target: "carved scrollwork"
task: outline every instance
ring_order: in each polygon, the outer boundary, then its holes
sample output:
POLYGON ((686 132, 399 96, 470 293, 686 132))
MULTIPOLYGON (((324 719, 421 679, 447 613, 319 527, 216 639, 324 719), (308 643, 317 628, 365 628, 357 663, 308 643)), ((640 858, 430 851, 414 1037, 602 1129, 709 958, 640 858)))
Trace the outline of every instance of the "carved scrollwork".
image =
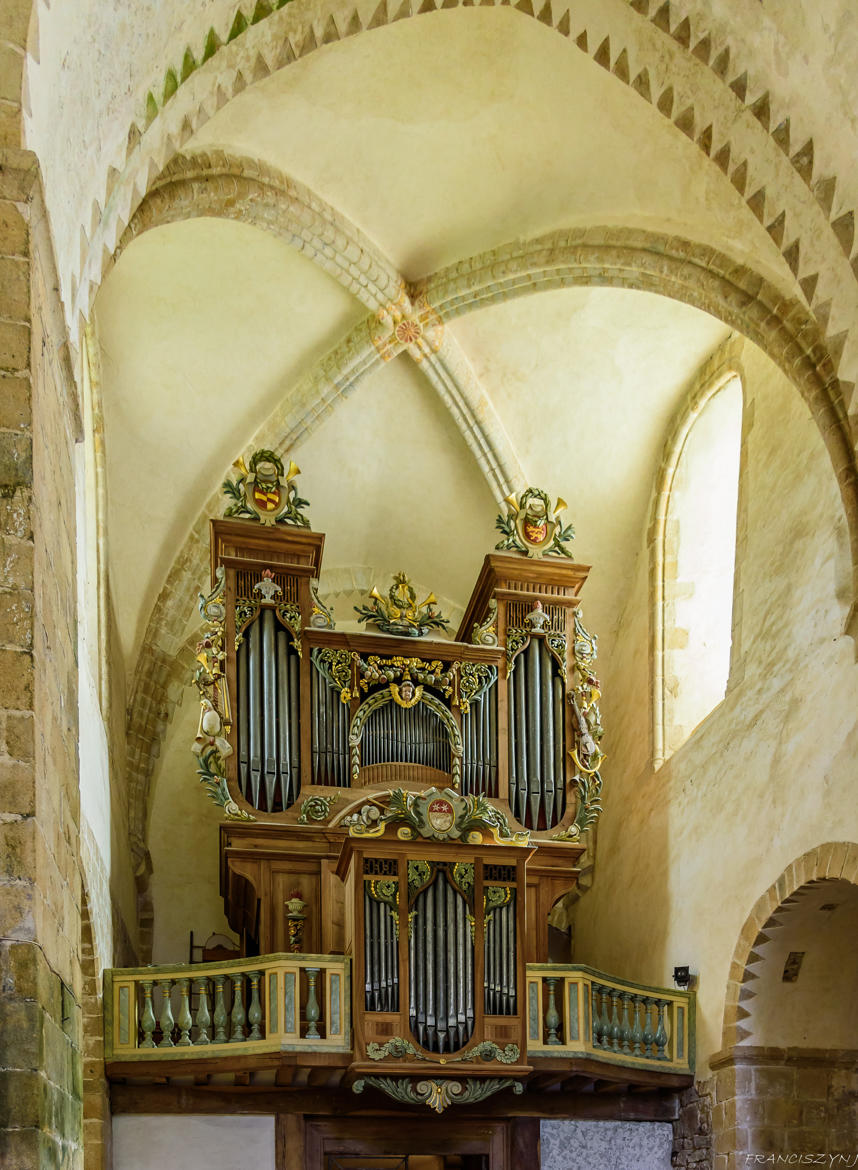
POLYGON ((362 1093, 367 1085, 377 1088, 396 1101, 408 1104, 425 1104, 439 1114, 452 1104, 465 1104, 479 1102, 500 1091, 510 1088, 519 1096, 524 1090, 523 1082, 507 1078, 476 1079, 468 1077, 464 1082, 453 1080, 424 1079, 417 1081, 407 1078, 374 1077, 368 1076, 355 1080, 352 1087, 355 1093, 362 1093))

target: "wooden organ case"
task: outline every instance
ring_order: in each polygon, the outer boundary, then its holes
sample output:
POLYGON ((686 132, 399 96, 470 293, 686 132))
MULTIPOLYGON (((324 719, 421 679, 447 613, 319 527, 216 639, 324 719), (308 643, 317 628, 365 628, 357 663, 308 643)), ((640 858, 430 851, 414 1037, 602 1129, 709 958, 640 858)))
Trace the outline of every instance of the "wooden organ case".
POLYGON ((200 604, 209 626, 198 679, 203 710, 197 744, 200 775, 227 818, 221 827, 221 887, 228 918, 247 955, 295 952, 351 956, 352 1062, 348 1075, 527 1077, 525 964, 548 961, 548 912, 576 882, 581 832, 590 825, 596 799, 582 800, 581 778, 597 750, 597 684, 590 671, 595 648, 576 613, 588 569, 565 560, 496 553, 486 557, 456 640, 337 631, 316 591, 325 537, 305 529, 228 519, 211 522, 212 591, 200 604))

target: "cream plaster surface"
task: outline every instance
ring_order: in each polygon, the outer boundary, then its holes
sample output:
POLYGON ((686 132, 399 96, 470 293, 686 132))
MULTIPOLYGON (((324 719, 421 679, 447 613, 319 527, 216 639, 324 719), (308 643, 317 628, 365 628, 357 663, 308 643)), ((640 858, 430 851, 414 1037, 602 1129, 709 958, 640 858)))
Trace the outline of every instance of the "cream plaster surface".
POLYGON ((186 1114, 178 1116, 119 1115, 113 1118, 113 1170, 249 1170, 275 1170, 274 1141, 275 1119, 269 1116, 205 1116, 186 1114))
POLYGON ((587 222, 617 223, 669 230, 763 262, 770 273, 783 276, 783 260, 735 189, 724 190, 723 177, 684 134, 667 124, 662 115, 551 30, 511 9, 474 8, 428 14, 328 46, 247 89, 210 119, 189 142, 186 149, 217 147, 260 158, 307 184, 371 237, 410 280, 417 279, 466 256, 507 242, 587 222), (659 166, 652 167, 649 139, 659 139, 659 166))
POLYGON ((801 887, 775 914, 776 924, 754 943, 753 954, 761 959, 748 966, 755 977, 749 988, 754 995, 743 1004, 749 1013, 742 1023, 751 1033, 746 1043, 764 1047, 858 1048, 858 953, 854 944, 858 933, 858 885, 835 879, 801 887), (791 953, 804 955, 796 981, 783 982, 784 968, 791 953))
POLYGON ((260 423, 308 369, 364 312, 333 280, 290 248, 250 226, 219 220, 196 220, 157 229, 133 243, 102 288, 97 307, 101 352, 108 490, 108 541, 111 578, 123 651, 130 656, 141 638, 150 609, 170 562, 205 500, 260 423))
POLYGON ((148 840, 153 864, 152 893, 155 910, 155 927, 152 962, 156 964, 189 962, 189 934, 193 930, 197 943, 203 942, 213 933, 222 933, 234 938, 226 920, 218 886, 218 842, 222 811, 207 796, 196 774, 196 759, 190 750, 199 720, 199 704, 194 686, 188 685, 168 729, 163 750, 154 772, 148 840))
POLYGON ((632 580, 639 535, 646 522, 648 499, 640 485, 650 483, 666 429, 692 373, 729 333, 725 325, 711 316, 667 298, 631 290, 573 288, 543 293, 478 311, 456 321, 453 329, 491 396, 533 482, 564 498, 570 506, 564 520, 575 525, 574 559, 593 566, 586 590, 585 612, 591 629, 603 638, 616 628, 632 580))
POLYGON ((649 692, 647 560, 641 550, 635 588, 619 631, 616 649, 603 667, 606 791, 593 889, 578 905, 575 958, 600 968, 656 984, 670 985, 673 965, 688 964, 701 975, 698 993, 698 1076, 705 1073, 707 1056, 721 1047, 725 987, 737 939, 756 900, 796 856, 828 840, 858 840, 858 807, 854 801, 855 711, 858 700, 858 672, 852 640, 842 634, 849 597, 845 523, 830 463, 804 404, 768 359, 748 344, 742 356, 746 409, 736 576, 737 588, 732 676, 725 699, 655 775, 650 768, 646 696, 649 692))

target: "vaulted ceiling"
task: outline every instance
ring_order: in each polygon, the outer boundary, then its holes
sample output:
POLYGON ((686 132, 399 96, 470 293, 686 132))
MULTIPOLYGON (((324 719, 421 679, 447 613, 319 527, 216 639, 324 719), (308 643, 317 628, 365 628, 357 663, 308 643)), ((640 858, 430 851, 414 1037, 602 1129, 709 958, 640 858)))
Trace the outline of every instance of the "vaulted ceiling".
MULTIPOLYGON (((776 305, 809 351, 822 328, 840 329, 857 295, 839 239, 759 113, 732 109, 746 94, 718 77, 714 47, 690 54, 680 25, 671 40, 622 1, 583 4, 575 22, 550 8, 471 6, 394 19, 393 6, 330 3, 331 15, 294 0, 230 37, 232 7, 219 1, 198 18, 172 11, 166 25, 135 32, 143 9, 129 12, 128 44, 101 45, 94 93, 110 118, 58 108, 52 124, 45 85, 34 95, 30 128, 43 156, 61 279, 73 329, 87 313, 94 319, 106 456, 107 543, 111 592, 132 705, 153 665, 174 655, 195 627, 194 596, 206 580, 205 518, 220 513, 219 484, 234 458, 256 445, 275 446, 298 461, 314 527, 327 533, 323 589, 339 600, 338 618, 347 622, 357 591, 401 568, 442 597, 455 620, 487 551, 500 498, 530 481, 568 500, 577 560, 594 565, 584 604, 607 659, 641 551, 656 470, 671 419, 703 361, 737 328, 762 344, 780 328, 776 305), (98 159, 86 197, 52 165, 89 123, 98 159), (419 325, 417 345, 398 344, 390 330, 402 319, 419 325), (177 92, 152 80, 166 62, 175 62, 177 92), (210 56, 183 47, 203 45, 208 21, 217 32, 210 56), (138 88, 133 102, 119 80, 124 60, 138 88), (800 285, 812 261, 820 275, 800 285), (791 236, 801 229, 801 261, 791 236)), ((82 6, 86 18, 67 28, 58 7, 44 18, 34 79, 81 69, 87 39, 110 36, 95 6, 82 6)), ((828 444, 842 443, 845 414, 827 351, 817 348, 806 376, 832 387, 828 444)), ((766 14, 763 60, 775 74, 783 36, 766 14)), ((736 4, 721 0, 709 15, 735 38, 736 4)), ((849 339, 837 333, 835 356, 855 361, 849 339)), ((853 35, 847 11, 831 1, 844 36, 853 35)), ((784 367, 792 333, 769 350, 784 367)), ((819 39, 819 18, 808 10, 809 36, 819 39)))

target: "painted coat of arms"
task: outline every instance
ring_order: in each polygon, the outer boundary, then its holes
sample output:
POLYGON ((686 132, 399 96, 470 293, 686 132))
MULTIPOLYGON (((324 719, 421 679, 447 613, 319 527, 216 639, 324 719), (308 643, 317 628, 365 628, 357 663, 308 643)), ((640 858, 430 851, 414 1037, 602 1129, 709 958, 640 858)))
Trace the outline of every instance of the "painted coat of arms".
POLYGON ((537 559, 550 554, 572 557, 571 551, 563 546, 574 538, 574 529, 572 525, 563 526, 558 516, 568 506, 559 496, 553 507, 547 493, 541 489, 529 487, 519 496, 511 495, 505 500, 507 515, 497 517, 496 526, 505 536, 495 547, 499 550, 515 549, 537 559))
POLYGON ((301 511, 308 506, 308 501, 298 496, 295 481, 301 470, 291 460, 286 470, 282 459, 272 450, 261 449, 254 452, 247 463, 241 457, 234 465, 238 473, 235 479, 226 479, 223 484, 224 493, 233 501, 225 511, 224 516, 255 520, 267 526, 286 524, 310 528, 309 520, 301 511))

